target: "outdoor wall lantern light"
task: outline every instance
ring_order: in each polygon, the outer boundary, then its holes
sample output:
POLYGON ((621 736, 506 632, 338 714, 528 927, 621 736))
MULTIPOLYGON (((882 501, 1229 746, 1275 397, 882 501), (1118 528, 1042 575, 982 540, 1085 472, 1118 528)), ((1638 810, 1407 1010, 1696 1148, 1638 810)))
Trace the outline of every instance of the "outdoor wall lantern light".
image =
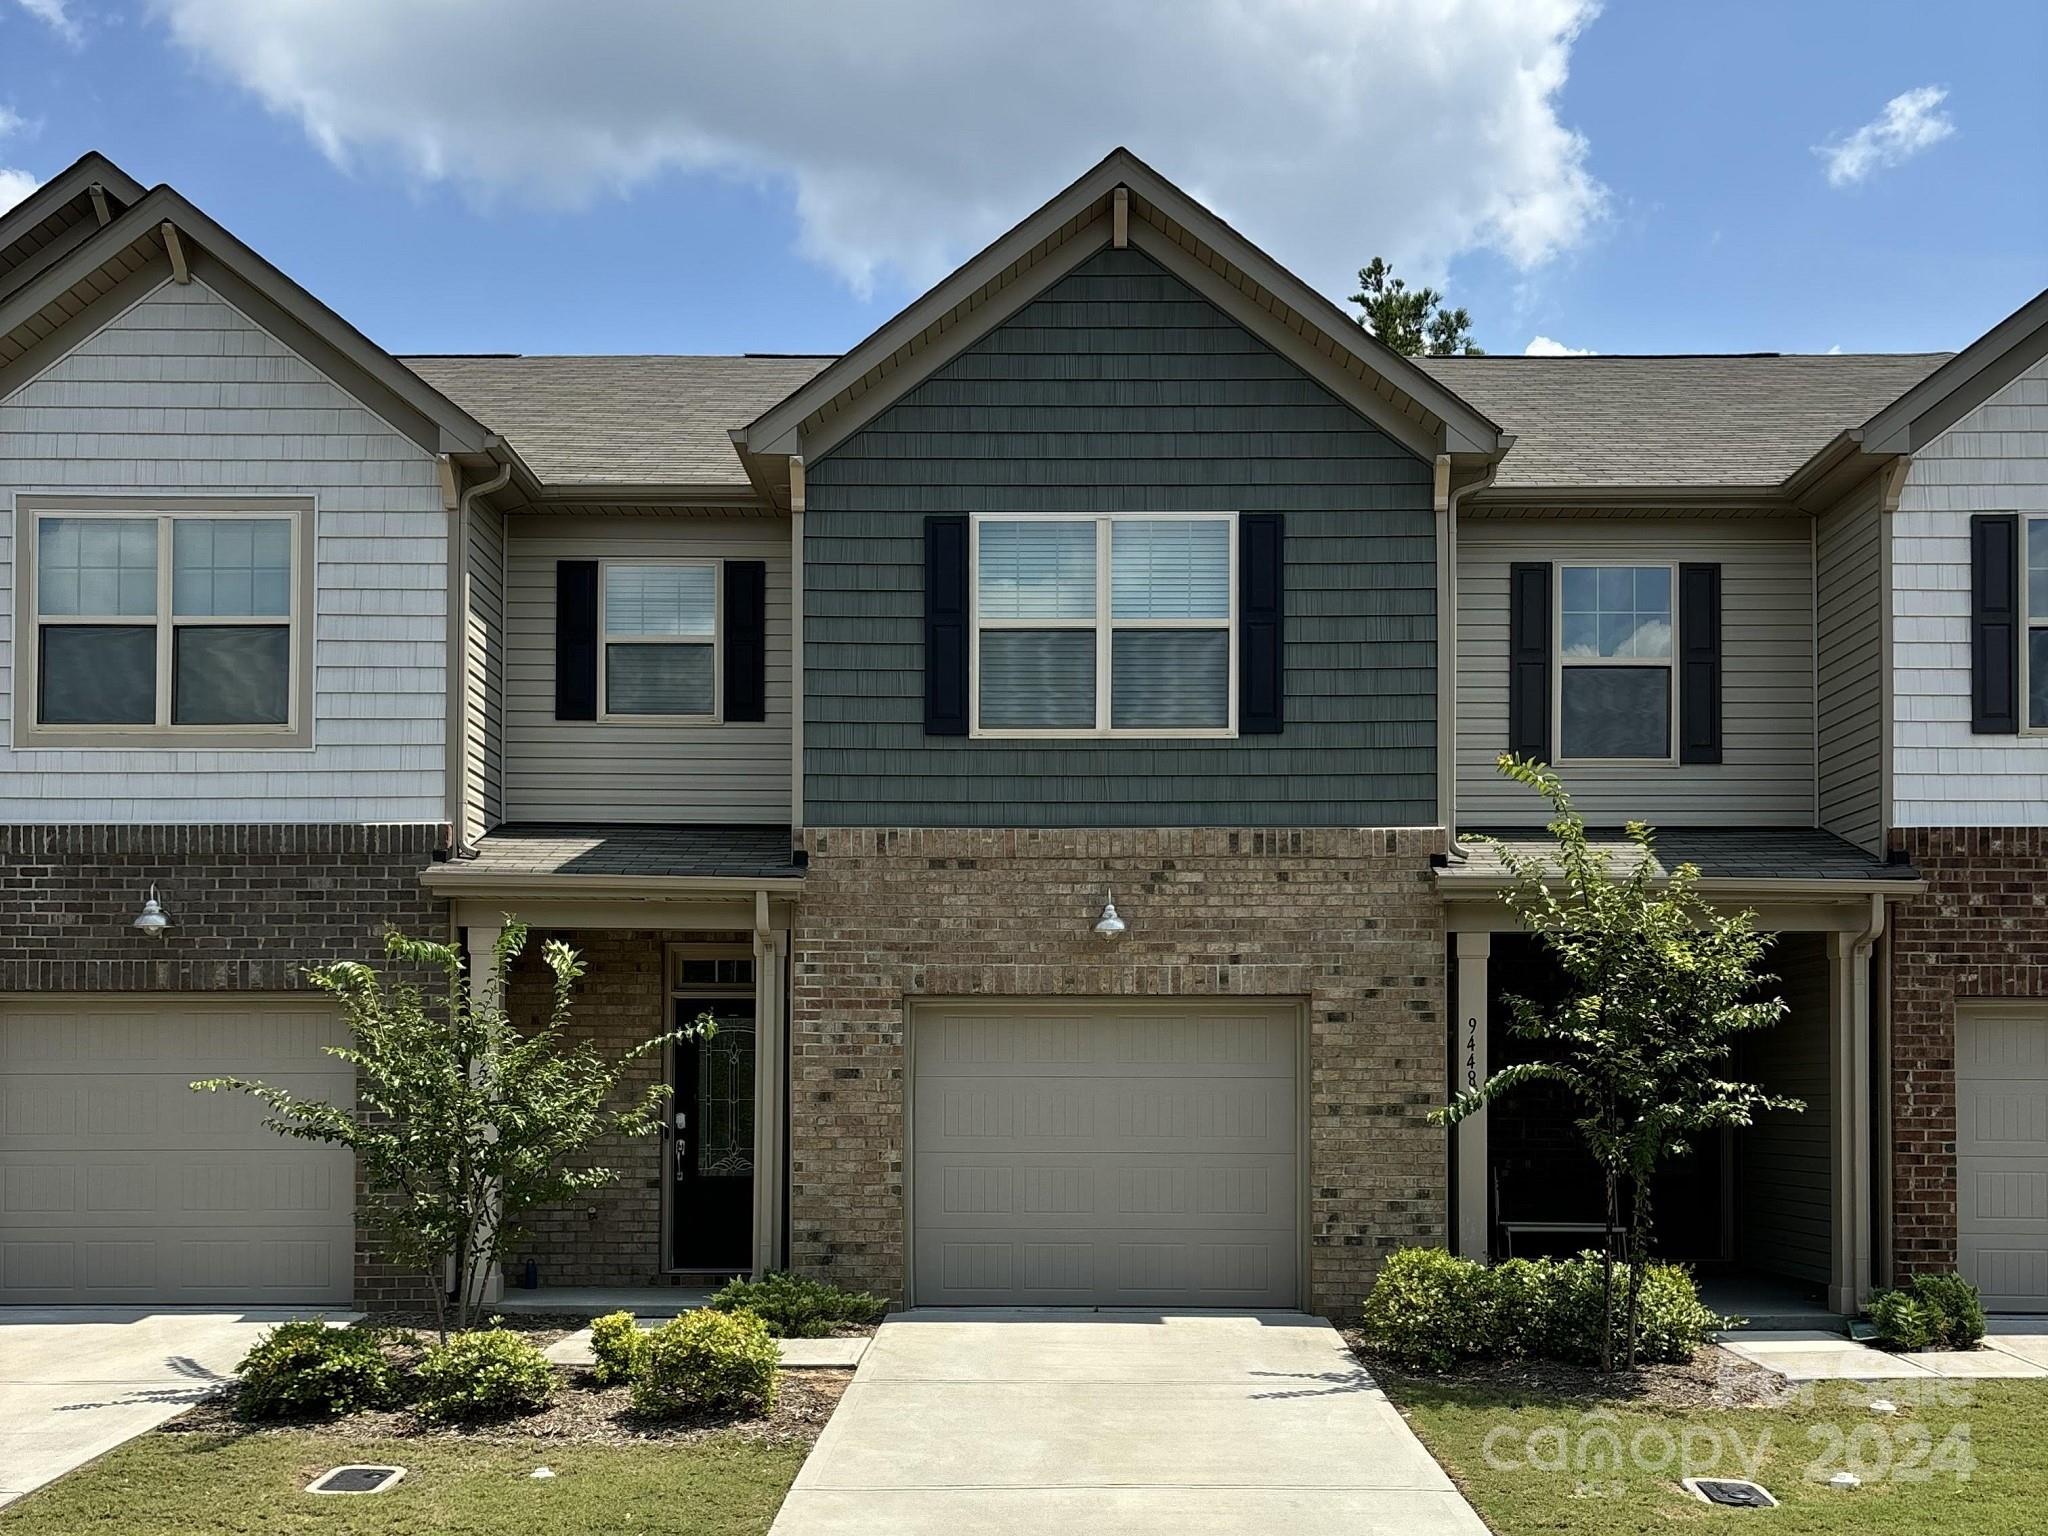
POLYGON ((1106 941, 1112 941, 1125 933, 1127 926, 1118 913, 1111 893, 1107 900, 1099 918, 1093 926, 1093 932, 1106 941))
POLYGON ((148 937, 160 938, 171 923, 162 909, 156 885, 152 883, 142 911, 133 921, 133 927, 148 937))

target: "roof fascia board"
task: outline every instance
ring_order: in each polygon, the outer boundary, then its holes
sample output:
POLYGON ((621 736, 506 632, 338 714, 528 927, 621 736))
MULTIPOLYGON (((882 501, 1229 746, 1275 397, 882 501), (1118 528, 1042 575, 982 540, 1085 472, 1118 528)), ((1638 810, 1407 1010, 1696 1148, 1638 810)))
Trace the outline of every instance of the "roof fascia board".
POLYGON ((452 862, 431 865, 419 875, 421 885, 431 891, 469 896, 518 897, 536 894, 635 897, 696 897, 751 894, 758 891, 774 895, 797 895, 804 889, 804 877, 630 876, 549 873, 521 874, 496 870, 474 870, 452 862))
MULTIPOLYGON (((1769 877, 1700 877, 1693 887, 1704 897, 1719 897, 1725 900, 1752 899, 1762 902, 1792 898, 1838 898, 1865 903, 1870 895, 1908 897, 1924 895, 1929 886, 1923 878, 1854 878, 1832 879, 1805 877, 1777 879, 1769 877)), ((1440 868, 1436 873, 1436 883, 1445 900, 1498 900, 1500 893, 1516 887, 1513 876, 1489 873, 1482 875, 1440 868)), ((1546 888, 1561 889, 1564 883, 1561 875, 1544 879, 1546 888)), ((1655 876, 1650 884, 1660 889, 1669 884, 1669 875, 1655 876)))
POLYGON ((168 253, 160 255, 133 273, 25 351, 22 355, 0 369, 0 401, 6 400, 172 277, 168 253))
POLYGON ((1130 228, 1130 242, 1241 326, 1419 457, 1432 461, 1443 449, 1440 436, 1365 386, 1365 382, 1310 345, 1291 327, 1150 223, 1139 219, 1130 228))
POLYGON ((744 480, 712 485, 659 482, 541 482, 538 499, 549 502, 614 503, 622 504, 752 506, 770 501, 757 486, 744 480))
POLYGON ((2042 291, 1867 421, 1862 436, 1867 451, 1896 454, 1917 451, 2044 356, 2048 356, 2048 290, 2042 291))
POLYGON ((1736 505, 1786 511, 1798 510, 1782 486, 1734 486, 1722 484, 1654 485, 1563 487, 1492 487, 1473 493, 1466 505, 1579 507, 1584 506, 1629 506, 1652 510, 1666 508, 1736 505))
MULTIPOLYGON (((1289 307, 1309 323, 1352 352, 1369 370, 1383 377, 1446 425, 1445 451, 1497 455, 1501 428, 1411 361, 1380 342, 1344 311, 1210 211, 1142 162, 1127 156, 1124 168, 1130 189, 1289 307)), ((1144 221, 1132 221, 1134 238, 1144 221)))
MULTIPOLYGON (((0 216, 0 250, 4 250, 67 203, 85 193, 93 183, 99 182, 129 206, 145 196, 145 189, 117 165, 96 151, 88 152, 0 216)), ((88 222, 88 228, 96 231, 99 226, 88 222)))
POLYGON ((798 428, 809 417, 977 293, 1096 202, 1105 202, 1115 177, 1110 171, 1114 157, 1089 171, 902 310, 796 391, 755 419, 745 430, 745 445, 751 452, 788 454, 807 451, 797 443, 798 428))
POLYGON ((862 391, 793 442, 774 451, 800 454, 813 463, 862 429, 903 396, 914 383, 929 377, 1040 297, 1050 287, 1110 244, 1110 221, 1106 213, 1081 226, 1073 235, 1031 265, 1027 272, 995 292, 943 330, 886 379, 862 391))
POLYGON ((89 218, 80 220, 19 264, 0 275, 0 298, 13 293, 97 235, 102 227, 89 218))

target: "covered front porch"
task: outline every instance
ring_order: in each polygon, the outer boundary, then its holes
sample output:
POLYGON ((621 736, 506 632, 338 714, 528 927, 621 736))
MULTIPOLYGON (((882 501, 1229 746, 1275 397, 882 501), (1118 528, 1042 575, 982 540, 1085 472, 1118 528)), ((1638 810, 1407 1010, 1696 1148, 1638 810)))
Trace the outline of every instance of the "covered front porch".
POLYGON ((593 1148, 591 1161, 620 1171, 617 1180, 566 1205, 532 1213, 505 1252, 504 1300, 556 1311, 547 1298, 671 1292, 679 1309, 728 1277, 780 1268, 786 1251, 786 1185, 788 936, 803 869, 793 861, 787 828, 503 825, 480 840, 472 856, 433 867, 424 883, 451 900, 452 920, 469 954, 473 988, 490 987, 492 951, 508 920, 523 921, 531 931, 525 952, 503 979, 505 1007, 516 1026, 539 1027, 549 1006, 549 977, 538 960, 542 941, 561 938, 580 954, 587 968, 576 990, 569 1032, 613 1058, 708 1016, 715 1026, 706 1037, 673 1042, 634 1060, 620 1088, 622 1101, 664 1084, 669 1096, 660 1137, 615 1137, 593 1148))
MULTIPOLYGON (((1720 908, 1755 910, 1759 927, 1777 936, 1764 964, 1790 1009, 1781 1024, 1742 1042, 1732 1074, 1806 1103, 1804 1112, 1767 1111, 1753 1127, 1723 1133, 1665 1166, 1650 1191, 1658 1255, 1694 1266, 1707 1292, 1745 1316, 1820 1318, 1855 1313, 1883 1274, 1879 1075, 1882 1061, 1881 957, 1887 898, 1919 889, 1914 870, 1882 863, 1826 833, 1788 832, 1664 832, 1657 844, 1664 865, 1691 862, 1701 868, 1701 894, 1720 908)), ((1581 1144, 1568 1097, 1539 1085, 1467 1120, 1452 1135, 1454 1245, 1461 1254, 1495 1258, 1571 1252, 1598 1244, 1606 1201, 1599 1171, 1581 1144)), ((1506 999, 1513 994, 1542 1002, 1563 984, 1553 962, 1500 900, 1510 874, 1497 849, 1468 841, 1466 858, 1439 871, 1452 950, 1454 1012, 1447 1087, 1454 1094, 1538 1049, 1513 1035, 1506 999)), ((1601 837, 1620 862, 1634 853, 1618 832, 1601 837)), ((1523 833, 1515 845, 1540 852, 1548 840, 1523 833)))

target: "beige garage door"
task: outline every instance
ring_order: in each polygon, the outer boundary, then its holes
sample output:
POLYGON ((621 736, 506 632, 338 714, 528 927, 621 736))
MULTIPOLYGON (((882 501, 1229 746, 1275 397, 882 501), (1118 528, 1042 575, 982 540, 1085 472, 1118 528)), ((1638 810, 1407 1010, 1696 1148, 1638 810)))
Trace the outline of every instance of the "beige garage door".
POLYGON ((1040 1305, 1292 1307, 1300 1302, 1301 1138, 1297 1008, 1287 1004, 1218 1007, 1149 1001, 1141 1004, 921 1005, 912 1016, 911 1172, 913 1295, 918 1305, 1040 1305))
POLYGON ((2022 1011, 1992 1006, 1974 1011, 1966 1006, 1958 1014, 1957 1062, 1958 1121, 1957 1125, 1959 1268, 1981 1289, 1988 1309, 2009 1311, 2048 1312, 2048 1005, 2022 1011))
POLYGON ((0 1302, 49 1304, 330 1303, 351 1298, 353 1256, 353 1164, 348 1153, 283 1139, 262 1127, 260 1107, 242 1094, 194 1094, 192 1079, 241 1074, 332 1099, 352 1092, 352 1071, 320 1050, 345 1034, 330 1008, 321 1005, 149 1000, 88 1005, 0 1003, 0 1302))

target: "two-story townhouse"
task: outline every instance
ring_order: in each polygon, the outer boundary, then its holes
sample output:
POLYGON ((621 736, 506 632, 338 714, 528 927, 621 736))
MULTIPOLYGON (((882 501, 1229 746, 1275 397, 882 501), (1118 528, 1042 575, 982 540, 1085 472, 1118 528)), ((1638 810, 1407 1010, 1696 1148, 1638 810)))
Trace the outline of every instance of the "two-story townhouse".
POLYGON ((248 1104, 192 1094, 192 1078, 237 1072, 347 1093, 337 1018, 305 984, 307 965, 374 955, 389 925, 434 933, 447 919, 417 873, 448 850, 457 800, 447 724, 450 521, 465 481, 491 462, 487 432, 168 187, 146 189, 100 156, 87 156, 0 220, 0 604, 0 922, 0 1300, 11 1302, 337 1301, 384 1283, 356 1232, 354 1175, 346 1155, 277 1140, 248 1104))

